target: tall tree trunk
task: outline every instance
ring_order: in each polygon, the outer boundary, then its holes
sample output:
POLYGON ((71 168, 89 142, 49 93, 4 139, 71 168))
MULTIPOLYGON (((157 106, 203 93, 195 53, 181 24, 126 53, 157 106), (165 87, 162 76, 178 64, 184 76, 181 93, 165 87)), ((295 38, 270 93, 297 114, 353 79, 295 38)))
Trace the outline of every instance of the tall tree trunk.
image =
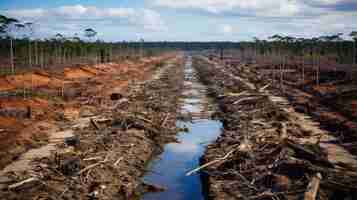
POLYGON ((143 48, 143 44, 141 42, 140 49, 140 58, 142 59, 144 56, 143 48))
POLYGON ((113 58, 113 49, 114 48, 110 47, 109 52, 109 62, 112 62, 113 58))
POLYGON ((357 44, 357 39, 353 41, 353 64, 351 72, 351 80, 353 79, 353 75, 354 75, 353 71, 357 70, 355 69, 356 65, 356 50, 357 46, 356 48, 357 44))
MULTIPOLYGON (((26 98, 26 83, 25 85, 26 82, 24 78, 23 85, 23 97, 24 101, 26 98)), ((23 75, 25 75, 25 72, 23 72, 23 75)), ((32 77, 32 76, 31 75, 31 77, 32 77)))
POLYGON ((28 51, 29 61, 28 59, 29 63, 29 66, 31 69, 32 65, 32 58, 31 49, 32 51, 31 46, 31 41, 30 39, 29 39, 28 43, 29 41, 28 46, 28 51))
POLYGON ((353 53, 352 58, 353 56, 352 62, 353 60, 353 65, 356 65, 356 54, 357 42, 357 38, 355 41, 354 39, 353 46, 353 53))
POLYGON ((10 57, 11 69, 11 73, 14 74, 15 72, 14 57, 14 47, 13 49, 14 43, 13 45, 13 40, 14 39, 10 38, 10 57))
POLYGON ((61 64, 62 60, 61 57, 62 59, 61 54, 62 56, 61 51, 61 47, 59 44, 58 48, 57 57, 57 63, 60 64, 61 64))
MULTIPOLYGON (((31 41, 29 38, 29 60, 31 71, 31 76, 30 74, 31 78, 30 89, 31 95, 33 95, 33 79, 32 64, 32 54, 31 50, 32 51, 31 45, 31 41)), ((35 65, 36 63, 36 57, 35 59, 35 65)), ((26 88, 23 89, 26 90, 26 88)))
POLYGON ((122 44, 119 44, 118 50, 117 51, 119 52, 116 52, 116 56, 117 54, 120 62, 122 59, 122 51, 123 47, 122 49, 122 44))
POLYGON ((282 66, 281 70, 282 68, 281 75, 281 81, 280 79, 282 88, 284 91, 284 86, 283 88, 284 84, 284 75, 286 67, 287 54, 286 56, 285 54, 282 58, 282 66))
POLYGON ((35 39, 35 65, 38 65, 39 63, 38 48, 38 43, 35 39))
POLYGON ((64 46, 62 49, 62 64, 66 64, 66 50, 64 46))
POLYGON ((44 68, 45 55, 43 54, 45 54, 44 50, 42 46, 40 46, 40 59, 41 69, 45 69, 44 68))
POLYGON ((304 57, 305 53, 303 49, 302 62, 302 82, 303 86, 305 82, 305 61, 304 57))
POLYGON ((280 83, 280 88, 282 88, 282 69, 283 65, 282 67, 283 63, 283 54, 281 49, 279 47, 278 53, 279 51, 279 65, 280 79, 279 77, 280 81, 279 80, 280 83))
POLYGON ((317 58, 316 74, 316 83, 319 87, 320 81, 320 66, 321 58, 319 54, 317 58))

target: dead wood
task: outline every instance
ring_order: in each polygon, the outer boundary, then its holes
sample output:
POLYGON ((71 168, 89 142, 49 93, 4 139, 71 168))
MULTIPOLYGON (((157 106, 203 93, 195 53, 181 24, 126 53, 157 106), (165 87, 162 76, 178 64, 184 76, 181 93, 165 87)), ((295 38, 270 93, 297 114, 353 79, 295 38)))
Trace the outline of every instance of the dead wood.
MULTIPOLYGON (((298 157, 301 158, 309 160, 313 162, 317 162, 322 164, 327 167, 334 167, 334 165, 325 157, 322 156, 325 154, 320 154, 323 152, 318 153, 313 151, 312 149, 305 145, 305 146, 294 142, 288 139, 285 139, 284 142, 288 147, 293 149, 298 157)), ((315 144, 311 144, 311 146, 318 146, 315 144)))
POLYGON ((32 178, 29 178, 17 183, 9 185, 8 188, 8 189, 13 190, 22 189, 20 188, 27 187, 32 187, 34 184, 39 183, 39 179, 35 177, 30 177, 32 178))
POLYGON ((186 173, 186 177, 187 176, 193 175, 192 174, 197 172, 214 164, 217 163, 224 161, 229 158, 229 156, 233 154, 237 149, 233 149, 230 151, 224 156, 215 160, 209 162, 201 166, 190 171, 186 173))
POLYGON ((99 125, 96 121, 95 119, 91 118, 90 121, 93 126, 96 130, 101 130, 100 126, 99 125))
POLYGON ((304 200, 316 200, 318 191, 320 187, 320 184, 322 177, 320 173, 317 173, 317 174, 313 176, 309 184, 308 183, 307 191, 305 193, 304 200))
MULTIPOLYGON (((351 164, 337 163, 328 160, 335 154, 320 144, 321 137, 329 132, 322 130, 322 124, 314 123, 313 118, 297 114, 290 103, 291 99, 286 98, 286 92, 290 92, 288 96, 294 98, 304 97, 302 103, 312 101, 314 96, 310 94, 301 94, 299 89, 290 90, 290 86, 279 87, 272 81, 260 76, 259 69, 251 65, 239 65, 232 67, 217 63, 213 60, 209 61, 204 57, 198 57, 194 61, 200 76, 212 88, 222 111, 219 116, 223 119, 225 129, 223 134, 214 144, 209 146, 203 159, 209 167, 202 165, 208 177, 209 191, 215 199, 298 199, 305 196, 305 199, 336 199, 336 193, 346 194, 346 196, 341 195, 341 199, 346 198, 352 192, 356 192, 357 177, 351 164), (232 144, 240 144, 239 156, 231 156, 223 162, 217 158, 211 161, 217 153, 222 151, 232 144), (255 192, 251 186, 258 188, 255 192), (308 134, 306 126, 310 126, 308 134)), ((311 107, 316 105, 311 103, 311 107)))
POLYGON ((143 182, 145 183, 142 183, 145 192, 162 192, 166 190, 166 188, 162 186, 155 184, 149 183, 143 182))

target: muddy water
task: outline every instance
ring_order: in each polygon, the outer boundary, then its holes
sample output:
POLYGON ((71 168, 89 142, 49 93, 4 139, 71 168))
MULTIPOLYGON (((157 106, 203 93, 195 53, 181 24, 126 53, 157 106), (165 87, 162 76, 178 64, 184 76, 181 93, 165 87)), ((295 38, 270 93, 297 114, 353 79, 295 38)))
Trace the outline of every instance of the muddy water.
POLYGON ((189 171, 199 166, 199 160, 208 144, 214 141, 221 134, 222 125, 220 121, 210 119, 215 106, 206 95, 206 87, 199 82, 195 74, 196 73, 192 66, 192 59, 188 57, 185 67, 185 80, 184 84, 185 88, 182 97, 182 103, 181 112, 184 114, 189 114, 193 116, 192 122, 181 121, 177 121, 177 127, 188 127, 188 132, 179 133, 178 137, 179 143, 171 143, 166 145, 162 154, 149 165, 149 171, 144 177, 144 182, 161 186, 166 189, 164 192, 150 193, 143 194, 142 200, 199 200, 204 199, 203 191, 200 177, 200 173, 189 176, 184 175, 189 171))

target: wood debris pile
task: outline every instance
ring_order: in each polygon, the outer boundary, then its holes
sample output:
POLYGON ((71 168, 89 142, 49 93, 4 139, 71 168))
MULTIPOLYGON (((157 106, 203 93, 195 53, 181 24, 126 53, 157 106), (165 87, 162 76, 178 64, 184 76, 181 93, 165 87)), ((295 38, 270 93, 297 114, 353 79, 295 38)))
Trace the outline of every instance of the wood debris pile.
POLYGON ((267 84, 262 81, 258 84, 249 85, 253 82, 250 77, 257 75, 245 66, 235 67, 226 67, 211 62, 204 58, 196 58, 195 63, 203 81, 211 87, 212 94, 217 98, 221 111, 219 115, 223 122, 225 129, 222 135, 214 144, 210 145, 201 161, 202 166, 188 173, 187 176, 200 170, 206 182, 208 196, 212 199, 301 199, 309 200, 318 199, 357 199, 357 169, 356 160, 348 158, 348 151, 338 156, 336 151, 326 148, 326 144, 341 148, 332 141, 326 140, 328 132, 322 131, 314 124, 307 119, 297 118, 295 112, 287 102, 270 93, 267 84))
POLYGON ((120 101, 125 98, 125 103, 120 103, 110 112, 106 112, 99 116, 84 118, 85 124, 77 127, 74 131, 74 136, 58 143, 56 150, 51 156, 34 160, 31 164, 33 169, 22 172, 10 172, 0 178, 0 196, 9 199, 110 199, 128 199, 137 195, 142 184, 140 178, 145 171, 146 164, 165 142, 173 139, 176 132, 176 111, 183 80, 183 70, 180 66, 181 58, 163 67, 163 72, 157 78, 146 82, 132 85, 128 94, 119 95, 112 101, 120 101))

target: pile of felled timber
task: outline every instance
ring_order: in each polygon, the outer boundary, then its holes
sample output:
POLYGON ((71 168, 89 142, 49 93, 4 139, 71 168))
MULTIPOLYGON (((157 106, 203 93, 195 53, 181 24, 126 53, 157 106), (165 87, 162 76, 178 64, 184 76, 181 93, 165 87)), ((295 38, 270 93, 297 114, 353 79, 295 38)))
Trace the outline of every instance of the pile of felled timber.
MULTIPOLYGON (((147 162, 161 149, 165 142, 174 140, 176 132, 176 110, 178 106, 183 80, 182 56, 159 68, 157 74, 148 81, 134 84, 130 86, 128 94, 112 94, 113 107, 97 116, 88 112, 88 117, 82 118, 63 128, 73 132, 73 136, 61 140, 50 142, 50 146, 45 146, 52 150, 49 156, 38 158, 26 163, 30 165, 24 170, 9 170, 0 172, 0 197, 7 199, 132 199, 144 186, 140 179, 145 170, 147 162)), ((13 169, 24 167, 14 165, 13 169)))
POLYGON ((355 156, 350 154, 343 146, 339 145, 338 140, 320 128, 318 123, 301 113, 296 112, 287 100, 275 94, 269 90, 270 85, 258 80, 254 71, 243 65, 236 67, 229 67, 210 61, 203 57, 196 57, 194 61, 201 78, 210 88, 211 93, 217 100, 220 106, 220 111, 219 115, 224 124, 224 132, 214 144, 210 145, 201 161, 201 167, 190 171, 188 175, 200 171, 205 178, 209 199, 303 199, 307 200, 320 199, 357 199, 357 161, 355 156))

